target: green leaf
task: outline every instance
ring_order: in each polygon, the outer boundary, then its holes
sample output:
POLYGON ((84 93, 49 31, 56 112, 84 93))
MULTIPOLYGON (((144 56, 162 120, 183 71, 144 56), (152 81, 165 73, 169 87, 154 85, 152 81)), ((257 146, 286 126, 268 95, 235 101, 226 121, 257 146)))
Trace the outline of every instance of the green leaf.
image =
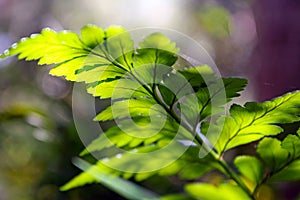
MULTIPOLYGON (((160 41, 164 40, 163 45, 153 40, 149 40, 152 36, 147 37, 140 45, 139 49, 137 49, 136 54, 133 54, 133 43, 126 43, 127 39, 131 41, 128 33, 124 33, 122 34, 108 39, 105 46, 107 57, 112 57, 117 63, 112 62, 111 66, 107 66, 106 61, 100 62, 93 58, 93 56, 87 57, 91 60, 85 64, 86 67, 80 70, 77 70, 77 81, 84 81, 88 83, 97 83, 92 87, 88 87, 88 92, 96 96, 100 96, 104 98, 110 97, 114 94, 119 96, 114 96, 114 98, 119 98, 117 97, 125 98, 145 96, 151 96, 147 90, 145 85, 149 85, 148 88, 152 87, 152 83, 159 83, 167 73, 171 72, 172 68, 170 67, 177 59, 173 52, 178 51, 170 41, 160 33, 155 36, 160 38, 160 41), (132 96, 133 91, 135 94, 141 90, 141 92, 134 96, 132 96), (152 49, 155 47, 160 47, 163 49, 152 49), (166 50, 173 51, 168 53, 166 50), (144 86, 140 87, 142 83, 144 86), (104 91, 103 88, 107 88, 104 91), (121 46, 117 45, 124 44, 121 46)), ((100 51, 104 48, 100 46, 100 51)))
POLYGON ((188 165, 184 168, 182 170, 179 174, 179 177, 182 179, 193 180, 201 177, 213 169, 212 168, 210 165, 206 165, 203 163, 193 163, 188 165))
MULTIPOLYGON (((219 113, 225 109, 221 107, 228 102, 233 98, 239 96, 239 92, 243 90, 247 83, 247 79, 235 78, 224 78, 220 79, 216 77, 211 68, 206 65, 201 66, 193 67, 184 70, 180 70, 180 72, 186 79, 193 88, 197 98, 198 98, 198 102, 199 108, 193 108, 193 110, 199 110, 200 114, 199 118, 202 120, 210 116, 219 113)), ((195 105, 188 105, 193 107, 197 105, 195 105)))
MULTIPOLYGON (((102 81, 107 81, 110 79, 116 79, 119 77, 125 76, 124 75, 126 71, 113 65, 112 65, 107 61, 102 62, 104 63, 99 63, 99 59, 94 61, 96 62, 94 63, 90 63, 89 65, 87 61, 84 67, 76 71, 76 82, 80 82, 91 83, 95 83, 97 84, 102 81)), ((89 56, 88 59, 89 59, 93 56, 89 56)))
POLYGON ((217 114, 222 111, 224 110, 223 105, 232 100, 232 98, 240 96, 239 92, 243 90, 247 83, 247 80, 238 78, 223 78, 221 79, 217 79, 213 81, 215 82, 209 82, 209 86, 205 87, 199 89, 196 94, 198 98, 200 107, 200 119, 204 119, 208 117, 209 116, 217 114))
MULTIPOLYGON (((161 50, 175 54, 180 50, 176 47, 176 44, 171 42, 167 37, 160 33, 153 33, 145 38, 142 42, 139 43, 139 47, 143 49, 154 49, 161 50)), ((153 63, 152 61, 151 63, 153 63)))
POLYGON ((106 39, 104 43, 100 45, 100 48, 109 59, 111 62, 119 66, 128 70, 130 70, 132 66, 132 60, 134 49, 134 44, 129 33, 123 28, 119 26, 112 26, 108 28, 107 28, 105 32, 106 39))
POLYGON ((105 121, 115 119, 121 119, 127 117, 135 117, 148 116, 165 117, 166 115, 165 110, 158 104, 152 100, 150 99, 130 99, 126 100, 118 101, 114 103, 109 107, 96 116, 95 120, 101 121, 105 121))
POLYGON ((287 181, 299 181, 300 179, 300 159, 294 161, 287 166, 281 171, 273 175, 270 179, 270 181, 278 182, 287 181))
POLYGON ((281 144, 281 147, 289 152, 289 155, 291 159, 296 159, 294 158, 300 157, 300 140, 299 136, 295 135, 288 135, 283 141, 281 144))
POLYGON ((121 147, 128 146, 132 148, 136 147, 142 144, 148 145, 156 142, 161 139, 170 140, 174 137, 174 133, 179 132, 177 137, 181 137, 184 138, 184 136, 180 136, 180 133, 184 131, 183 129, 179 129, 178 125, 168 121, 162 126, 157 126, 157 124, 160 124, 161 119, 157 118, 153 123, 148 120, 144 118, 141 118, 133 122, 136 124, 132 124, 133 121, 129 121, 127 124, 127 120, 121 121, 119 122, 119 126, 115 126, 108 129, 105 133, 100 135, 100 136, 91 142, 81 154, 81 155, 85 155, 89 152, 100 151, 105 148, 110 147, 116 145, 117 147, 121 147))
POLYGON ((187 196, 188 195, 182 194, 170 194, 172 195, 168 195, 158 198, 161 200, 192 200, 195 199, 187 196))
POLYGON ((185 189, 188 194, 197 199, 208 200, 217 200, 215 199, 222 200, 228 200, 241 199, 246 200, 251 199, 241 188, 235 185, 233 185, 229 183, 223 183, 217 186, 211 185, 212 184, 200 183, 193 183, 185 186, 185 189))
POLYGON ((199 87, 202 87, 208 84, 209 82, 217 80, 216 79, 216 78, 212 68, 206 65, 202 65, 200 66, 192 67, 185 69, 179 69, 179 71, 188 81, 194 89, 196 92, 199 87))
POLYGON ((256 157, 250 156, 238 156, 240 157, 236 157, 234 161, 235 166, 236 166, 241 174, 256 185, 260 183, 263 178, 264 173, 264 169, 262 164, 260 160, 259 161, 256 157))
POLYGON ((265 138, 259 143, 257 151, 264 161, 269 170, 269 174, 270 178, 269 181, 295 181, 300 179, 300 176, 298 175, 300 172, 299 163, 300 165, 300 153, 299 149, 300 143, 300 139, 298 135, 288 135, 282 142, 274 138, 265 138))
POLYGON ((73 178, 73 179, 62 186, 60 188, 61 191, 65 191, 78 187, 94 183, 98 183, 97 179, 92 175, 96 170, 94 168, 90 168, 92 169, 89 169, 89 173, 82 173, 73 178))
POLYGON ((85 50, 84 45, 76 34, 70 31, 66 31, 56 32, 48 28, 44 28, 40 34, 33 34, 28 38, 24 38, 20 40, 17 44, 12 46, 9 50, 9 54, 5 56, 10 56, 19 54, 19 59, 34 60, 39 60, 39 64, 56 64, 79 57, 86 56, 89 52, 85 50))
POLYGON ((271 172, 274 172, 278 170, 284 166, 288 160, 289 154, 287 150, 282 148, 281 146, 281 142, 278 140, 274 138, 264 138, 259 144, 257 150, 257 151, 262 158, 268 166, 269 167, 271 172))
POLYGON ((105 36, 105 32, 100 28, 94 25, 90 24, 89 24, 85 26, 81 29, 81 36, 82 42, 92 49, 103 42, 105 36))
MULTIPOLYGON (((150 146, 136 147, 133 151, 110 153, 109 157, 104 156, 94 167, 99 171, 120 176, 127 179, 134 177, 137 181, 141 181, 154 175, 169 176, 179 174, 180 178, 188 180, 199 178, 214 169, 218 169, 219 167, 217 162, 210 156, 200 159, 196 156, 199 151, 198 147, 190 147, 180 156, 175 153, 181 151, 182 145, 176 145, 170 148, 166 151, 160 152, 157 154, 150 153, 161 149, 160 145, 152 145, 150 146), (132 154, 146 153, 146 152, 151 154, 143 155, 139 155, 143 157, 132 157, 132 154), (123 171, 117 171, 121 167, 123 171), (154 169, 155 165, 158 169, 154 169), (153 170, 149 171, 150 167, 153 170)), ((90 180, 86 183, 83 177, 85 177, 84 172, 70 181, 69 185, 73 188, 87 184, 93 180, 90 180), (74 185, 74 180, 77 185, 74 185)), ((103 150, 101 154, 106 154, 103 150)))
POLYGON ((103 99, 108 98, 112 98, 116 99, 121 98, 132 98, 136 97, 147 96, 149 95, 148 91, 137 82, 133 80, 125 78, 122 78, 118 79, 111 79, 101 82, 99 82, 94 85, 92 85, 88 86, 87 91, 94 96, 98 97, 98 96, 103 99))
MULTIPOLYGON (((171 66, 176 62, 177 58, 176 54, 179 50, 180 49, 176 48, 176 44, 171 42, 167 37, 160 33, 153 33, 145 38, 144 40, 140 42, 135 55, 135 60, 133 64, 135 68, 143 67, 142 68, 139 72, 136 72, 137 77, 141 75, 138 73, 142 73, 142 69, 145 69, 145 65, 148 68, 152 69, 151 72, 151 76, 144 76, 144 78, 147 78, 156 79, 156 71, 161 74, 165 74, 163 73, 158 71, 157 67, 164 66, 171 66)), ((151 82, 147 82, 149 81, 145 80, 145 83, 153 83, 151 82)))
MULTIPOLYGON (((74 187, 85 185, 87 182, 81 177, 85 177, 84 173, 90 173, 91 170, 95 170, 103 173, 107 173, 118 176, 122 176, 127 179, 133 177, 137 173, 136 179, 140 180, 143 178, 147 178, 152 175, 151 171, 156 171, 170 163, 174 160, 176 160, 176 155, 172 152, 179 150, 177 145, 171 148, 173 151, 164 151, 163 153, 155 152, 160 149, 158 145, 152 145, 150 146, 146 146, 135 148, 134 151, 124 151, 111 156, 108 158, 106 157, 99 161, 91 168, 85 172, 81 173, 70 181, 67 185, 74 187)), ((94 180, 96 183, 97 181, 95 178, 94 180)), ((72 187, 68 187, 69 190, 72 187)))
MULTIPOLYGON (((114 68, 115 71, 124 73, 128 63, 131 58, 131 54, 133 50, 133 43, 129 35, 123 28, 115 26, 110 27, 105 31, 94 25, 87 25, 81 29, 81 38, 76 34, 70 31, 66 31, 56 32, 48 28, 43 29, 40 34, 33 34, 28 38, 24 38, 14 45, 7 51, 0 56, 3 58, 19 54, 19 59, 34 60, 39 60, 38 64, 58 64, 50 72, 50 74, 58 76, 66 76, 67 80, 77 81, 77 74, 92 66, 107 67, 114 63, 119 69, 114 68), (121 53, 126 53, 129 54, 125 56, 121 53)), ((95 77, 96 81, 89 77, 84 77, 88 80, 86 80, 81 76, 79 80, 82 81, 93 82, 115 77, 115 75, 110 76, 106 76, 99 80, 100 76, 95 77)))
POLYGON ((180 170, 181 171, 184 166, 186 166, 187 163, 183 160, 181 159, 179 159, 175 161, 169 165, 155 172, 156 175, 156 173, 162 176, 169 176, 177 174, 180 170))
POLYGON ((234 97, 238 97, 240 96, 239 92, 243 91, 248 82, 246 79, 240 78, 224 78, 222 79, 224 84, 226 94, 227 102, 231 101, 234 97))
POLYGON ((60 189, 64 191, 74 187, 80 185, 81 181, 85 179, 89 180, 91 176, 92 177, 105 186, 115 192, 124 197, 128 199, 134 199, 138 200, 143 199, 158 199, 158 195, 144 188, 126 180, 119 178, 118 177, 98 170, 93 166, 86 162, 80 159, 76 159, 75 161, 75 165, 79 167, 79 168, 87 173, 83 173, 84 176, 81 176, 77 178, 63 186, 60 189))
POLYGON ((261 103, 253 103, 255 102, 246 103, 244 107, 236 105, 233 105, 230 110, 230 117, 220 117, 218 124, 214 127, 216 135, 212 135, 209 137, 215 137, 219 134, 219 138, 215 147, 220 154, 227 150, 240 145, 249 143, 260 139, 266 136, 275 135, 280 133, 284 130, 276 124, 280 124, 296 122, 300 120, 299 116, 300 110, 300 91, 295 91, 297 92, 290 93, 272 100, 261 103), (223 125, 223 120, 225 121, 223 125))

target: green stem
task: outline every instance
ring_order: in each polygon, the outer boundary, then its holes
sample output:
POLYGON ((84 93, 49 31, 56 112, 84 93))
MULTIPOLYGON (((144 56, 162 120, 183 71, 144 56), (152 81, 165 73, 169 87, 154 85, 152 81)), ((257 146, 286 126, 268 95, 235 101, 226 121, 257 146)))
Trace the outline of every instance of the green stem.
POLYGON ((216 152, 211 149, 207 146, 206 145, 198 135, 197 134, 195 139, 199 142, 203 144, 202 146, 219 164, 224 170, 230 178, 234 180, 238 185, 238 186, 246 192, 250 198, 254 200, 255 199, 252 193, 249 189, 239 177, 236 173, 236 172, 232 170, 232 168, 228 165, 226 161, 222 159, 222 157, 216 152))
POLYGON ((252 193, 249 189, 239 177, 231 168, 227 163, 227 162, 221 159, 218 159, 218 163, 220 164, 230 177, 231 178, 237 183, 239 187, 243 189, 248 195, 250 198, 254 200, 255 199, 252 193))

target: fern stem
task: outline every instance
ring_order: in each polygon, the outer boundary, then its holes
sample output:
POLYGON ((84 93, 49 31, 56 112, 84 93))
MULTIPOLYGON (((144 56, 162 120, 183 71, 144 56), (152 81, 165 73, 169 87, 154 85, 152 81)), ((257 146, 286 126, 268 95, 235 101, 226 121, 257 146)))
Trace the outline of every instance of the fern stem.
POLYGON ((235 181, 242 190, 246 192, 251 199, 255 200, 255 199, 252 193, 249 189, 239 177, 232 169, 227 163, 226 161, 222 159, 222 158, 217 152, 213 151, 210 147, 206 146, 205 142, 201 139, 199 135, 196 135, 195 139, 201 144, 205 143, 201 146, 219 163, 219 164, 225 171, 229 177, 235 181))
POLYGON ((239 187, 245 191, 251 199, 255 200, 255 199, 252 193, 249 189, 239 177, 231 168, 227 163, 227 162, 221 159, 218 159, 218 163, 220 164, 230 177, 231 178, 237 183, 239 187))
POLYGON ((220 155, 211 149, 210 147, 206 146, 205 142, 197 135, 196 135, 195 139, 196 139, 198 143, 202 144, 205 143, 202 146, 219 164, 225 171, 230 178, 234 180, 243 191, 247 193, 247 194, 251 199, 255 200, 255 199, 252 193, 249 189, 239 177, 231 168, 227 163, 226 161, 222 159, 220 155))

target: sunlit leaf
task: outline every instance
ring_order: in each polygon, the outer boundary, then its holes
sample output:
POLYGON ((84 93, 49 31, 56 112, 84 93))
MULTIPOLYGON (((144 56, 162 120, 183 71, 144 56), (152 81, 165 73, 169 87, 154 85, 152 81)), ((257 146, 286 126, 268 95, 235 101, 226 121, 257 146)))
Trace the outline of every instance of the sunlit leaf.
POLYGON ((75 159, 75 163, 79 168, 88 173, 83 173, 83 175, 78 177, 71 182, 61 187, 61 191, 62 189, 64 191, 74 187, 74 186, 78 186, 82 180, 91 178, 95 179, 102 184, 113 191, 114 191, 120 195, 128 199, 137 199, 135 200, 144 199, 158 199, 158 195, 144 188, 126 180, 119 178, 116 176, 98 170, 93 166, 86 162, 80 159, 75 159))
POLYGON ((166 117, 166 113, 164 109, 158 104, 154 101, 150 99, 145 99, 141 100, 135 99, 129 99, 131 100, 126 100, 118 101, 114 103, 109 107, 98 115, 96 116, 95 120, 102 121, 110 120, 115 119, 121 119, 127 117, 136 117, 147 116, 162 117, 166 117))
POLYGON ((235 78, 217 78, 211 68, 206 65, 202 65, 204 66, 199 66, 180 71, 183 76, 188 80, 188 84, 194 89, 195 94, 198 99, 199 108, 192 108, 195 109, 199 109, 200 114, 199 119, 202 120, 210 116, 218 113, 224 111, 223 105, 232 100, 231 99, 240 95, 239 92, 243 90, 247 83, 247 79, 235 78))
POLYGON ((271 177, 270 181, 280 182, 285 181, 296 181, 300 180, 300 159, 293 161, 292 163, 287 166, 281 171, 275 174, 271 177))
POLYGON ((300 111, 300 92, 296 91, 266 102, 260 103, 250 102, 252 103, 246 103, 244 107, 237 105, 233 105, 230 110, 230 117, 226 117, 224 125, 221 122, 220 127, 216 127, 216 134, 220 133, 218 141, 215 147, 220 153, 222 153, 227 150, 240 145, 249 143, 260 139, 265 136, 274 135, 281 133, 284 130, 276 124, 290 123, 295 122, 300 120, 298 115, 300 111), (218 130, 222 125, 222 131, 218 130))
POLYGON ((172 195, 168 195, 161 197, 160 196, 160 200, 191 200, 195 199, 184 194, 170 194, 172 195))
POLYGON ((82 42, 92 49, 103 42, 105 36, 105 32, 101 28, 91 24, 84 26, 81 30, 81 36, 82 42))
POLYGON ((148 145, 156 142, 161 139, 170 140, 177 134, 178 138, 184 139, 186 134, 184 129, 180 128, 177 124, 171 121, 165 121, 160 118, 153 118, 154 120, 153 122, 146 118, 139 118, 134 121, 128 120, 123 120, 118 122, 120 126, 115 126, 110 128, 103 134, 102 134, 91 143, 82 153, 83 156, 89 152, 100 151, 107 147, 115 145, 118 147, 122 147, 128 145, 131 149, 141 144, 146 144, 148 145))
MULTIPOLYGON (((133 177, 138 181, 141 181, 155 175, 165 176, 169 176, 179 174, 180 178, 189 180, 201 177, 210 171, 214 169, 218 169, 218 164, 214 161, 212 157, 208 156, 200 160, 193 155, 199 151, 197 147, 189 147, 181 156, 177 158, 176 151, 179 152, 182 147, 177 145, 169 149, 169 151, 163 151, 156 155, 154 154, 141 155, 143 159, 139 159, 136 157, 131 157, 132 153, 138 154, 136 153, 154 152, 160 149, 160 147, 156 145, 151 146, 137 147, 132 151, 124 152, 118 152, 113 155, 110 155, 110 157, 105 157, 97 163, 94 167, 98 170, 103 172, 117 175, 127 179, 133 177), (149 171, 146 169, 155 167, 157 165, 157 169, 149 171), (118 167, 123 169, 123 171, 117 171, 118 167), (165 163, 170 163, 163 167, 161 166, 165 163), (113 166, 113 168, 109 168, 113 166)), ((84 172, 76 177, 67 184, 73 187, 84 185, 85 179, 80 177, 85 177, 84 172), (72 184, 75 182, 77 185, 72 184)), ((86 180, 91 181, 90 178, 86 180)), ((96 182, 98 180, 93 180, 96 182)))
POLYGON ((256 185, 260 183, 263 177, 264 169, 262 164, 260 160, 255 157, 251 156, 238 156, 240 157, 236 157, 236 158, 234 161, 235 166, 236 166, 241 174, 248 179, 254 183, 254 185, 256 185))
POLYGON ((299 163, 300 165, 300 152, 299 150, 300 140, 299 136, 293 135, 288 135, 282 142, 274 138, 265 138, 259 143, 257 151, 264 161, 269 170, 270 181, 293 181, 300 179, 299 173, 300 173, 299 163))
POLYGON ((235 185, 228 183, 224 183, 217 186, 211 185, 212 184, 200 183, 193 183, 185 186, 185 188, 186 192, 196 199, 209 200, 217 200, 215 199, 222 200, 226 200, 241 199, 246 200, 251 199, 241 188, 235 185))
MULTIPOLYGON (((153 33, 145 38, 142 42, 139 43, 139 47, 143 49, 154 49, 161 50, 175 54, 180 50, 177 48, 175 43, 170 41, 166 36, 160 33, 153 33)), ((153 63, 152 61, 151 63, 153 63)))
POLYGON ((286 164, 289 154, 287 150, 282 148, 281 146, 281 142, 279 140, 272 138, 265 138, 260 142, 258 146, 257 151, 262 158, 268 166, 270 169, 270 170, 274 172, 278 170, 283 167, 286 164))
MULTIPOLYGON (((105 31, 94 25, 87 25, 81 29, 81 38, 76 34, 70 31, 66 31, 56 32, 48 28, 43 29, 40 34, 33 34, 28 38, 24 38, 10 48, 6 53, 1 55, 2 58, 19 54, 19 59, 34 60, 39 60, 38 64, 58 64, 50 72, 50 74, 58 76, 66 76, 66 79, 76 81, 76 73, 83 71, 82 69, 95 64, 103 66, 108 66, 112 63, 120 62, 119 69, 123 63, 127 64, 124 59, 120 57, 123 51, 132 52, 133 50, 133 44, 128 33, 123 28, 115 26, 110 27, 105 31)), ((81 81, 93 82, 90 77, 86 77, 87 81, 81 77, 81 81)), ((100 80, 98 76, 97 81, 100 80)))

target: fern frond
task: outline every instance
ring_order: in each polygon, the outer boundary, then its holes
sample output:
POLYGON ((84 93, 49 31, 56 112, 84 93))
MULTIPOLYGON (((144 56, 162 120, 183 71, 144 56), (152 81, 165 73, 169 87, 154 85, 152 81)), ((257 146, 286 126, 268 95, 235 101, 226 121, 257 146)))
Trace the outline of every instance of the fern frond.
POLYGON ((246 103, 244 107, 237 105, 233 105, 230 110, 230 116, 228 117, 218 119, 221 121, 215 128, 216 133, 220 134, 215 147, 221 155, 225 151, 237 146, 249 143, 260 139, 266 136, 276 135, 282 132, 283 130, 278 124, 290 123, 299 121, 300 119, 299 115, 300 109, 300 91, 296 91, 274 99, 270 101, 259 103, 254 102, 246 103), (223 126, 223 121, 225 118, 224 124, 223 126))

